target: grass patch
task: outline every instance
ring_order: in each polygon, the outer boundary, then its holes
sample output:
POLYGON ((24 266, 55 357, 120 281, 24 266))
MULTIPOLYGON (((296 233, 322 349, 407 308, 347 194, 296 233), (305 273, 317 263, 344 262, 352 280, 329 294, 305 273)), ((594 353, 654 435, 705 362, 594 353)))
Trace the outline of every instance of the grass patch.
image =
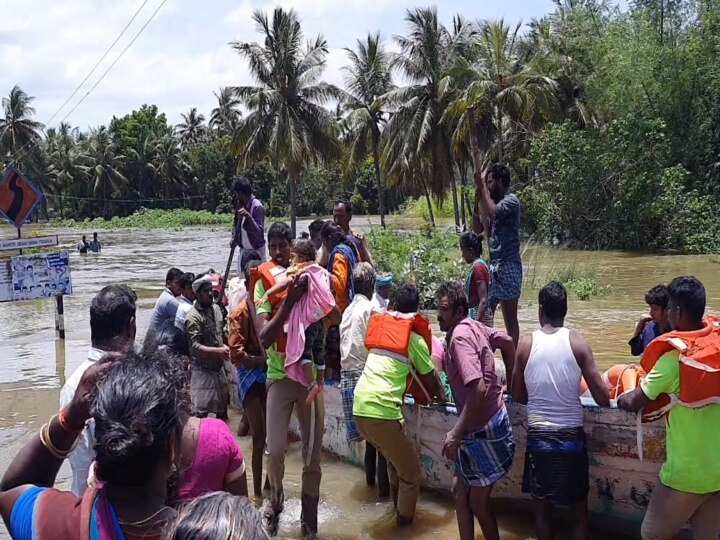
POLYGON ((440 285, 448 280, 463 279, 468 267, 461 259, 458 245, 459 237, 454 232, 446 230, 437 230, 424 235, 416 232, 384 231, 376 228, 367 235, 368 243, 379 272, 392 272, 395 284, 412 283, 418 287, 422 309, 435 309, 437 305, 436 293, 440 285))
POLYGON ((525 266, 526 282, 533 290, 539 290, 551 281, 556 281, 564 285, 570 297, 582 301, 587 301, 594 297, 605 296, 611 292, 611 287, 603 282, 601 275, 593 266, 574 263, 563 263, 561 250, 543 251, 544 255, 540 257, 536 256, 539 251, 535 251, 525 266))
POLYGON ((186 209, 165 210, 161 209, 147 209, 143 208, 128 217, 113 217, 110 221, 102 218, 89 219, 78 221, 71 219, 50 222, 50 225, 69 228, 102 229, 137 228, 148 229, 178 229, 195 226, 230 225, 232 221, 232 214, 218 214, 203 210, 199 211, 186 209))

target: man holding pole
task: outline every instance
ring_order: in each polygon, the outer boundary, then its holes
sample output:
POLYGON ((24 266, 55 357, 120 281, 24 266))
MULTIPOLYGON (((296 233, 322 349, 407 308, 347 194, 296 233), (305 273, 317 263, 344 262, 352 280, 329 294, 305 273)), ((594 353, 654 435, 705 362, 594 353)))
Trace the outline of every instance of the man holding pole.
POLYGON ((231 247, 239 247, 238 260, 238 276, 242 275, 248 252, 254 251, 258 253, 262 261, 266 261, 266 244, 264 234, 264 223, 265 219, 263 203, 252 194, 252 188, 249 180, 245 177, 235 177, 232 188, 236 198, 236 207, 232 231, 231 247))

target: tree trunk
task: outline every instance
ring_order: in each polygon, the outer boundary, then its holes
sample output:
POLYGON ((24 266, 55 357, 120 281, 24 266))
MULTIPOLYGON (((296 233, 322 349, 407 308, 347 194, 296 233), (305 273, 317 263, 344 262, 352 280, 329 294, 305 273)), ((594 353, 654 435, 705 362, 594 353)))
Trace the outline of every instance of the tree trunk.
POLYGON ((384 194, 381 176, 379 158, 379 140, 373 132, 373 138, 372 142, 373 146, 373 152, 376 186, 378 197, 378 207, 382 228, 386 229, 385 216, 384 194))
POLYGON ((502 123, 503 119, 502 114, 499 108, 497 110, 498 140, 498 163, 503 164, 504 160, 504 149, 503 128, 502 123))
POLYGON ((461 181, 460 194, 461 218, 461 222, 463 231, 467 229, 466 210, 465 206, 466 202, 466 194, 467 172, 466 167, 464 162, 458 164, 458 171, 460 175, 460 183, 461 181))
POLYGON ((455 228, 456 232, 460 230, 460 210, 458 202, 458 195, 457 184, 452 164, 452 160, 448 153, 447 166, 450 173, 453 202, 454 215, 455 223, 455 228))
POLYGON ((297 217, 296 213, 297 209, 296 203, 297 185, 299 177, 299 171, 294 167, 288 167, 288 186, 290 194, 290 207, 291 227, 293 238, 296 234, 296 223, 297 217))
POLYGON ((59 193, 59 206, 60 216, 63 221, 65 218, 64 213, 64 209, 63 198, 62 193, 59 193))
POLYGON ((427 183, 423 177, 422 183, 428 209, 430 222, 433 229, 436 226, 435 221, 430 194, 427 183))

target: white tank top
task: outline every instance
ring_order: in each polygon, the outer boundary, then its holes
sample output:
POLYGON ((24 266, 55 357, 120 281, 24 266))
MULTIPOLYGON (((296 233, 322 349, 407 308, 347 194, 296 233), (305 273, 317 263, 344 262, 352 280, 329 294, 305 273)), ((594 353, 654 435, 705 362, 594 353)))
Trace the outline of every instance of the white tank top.
POLYGON ((533 331, 531 351, 524 372, 524 377, 528 395, 528 426, 553 429, 571 428, 583 426, 583 409, 580 401, 581 371, 570 345, 570 331, 566 328, 562 328, 552 334, 547 334, 541 330, 533 331))

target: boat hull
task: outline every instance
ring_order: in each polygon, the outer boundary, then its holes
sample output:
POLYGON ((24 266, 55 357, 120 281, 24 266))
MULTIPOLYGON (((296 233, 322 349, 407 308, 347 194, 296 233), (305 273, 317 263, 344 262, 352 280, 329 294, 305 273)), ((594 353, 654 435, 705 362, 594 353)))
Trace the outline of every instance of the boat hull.
MULTIPOLYGON (((662 463, 665 457, 665 431, 663 421, 643 425, 643 459, 641 463, 638 454, 636 416, 619 410, 585 406, 585 423, 590 465, 590 491, 588 501, 593 526, 607 531, 637 535, 662 463)), ((457 422, 457 413, 454 407, 437 406, 427 407, 416 406, 409 400, 403 411, 408 433, 415 441, 420 454, 423 488, 450 491, 455 464, 442 457, 442 445, 446 434, 457 422)), ((338 388, 326 386, 324 391, 325 409, 325 432, 322 447, 328 452, 351 463, 363 466, 364 443, 347 443, 341 395, 338 388)), ((508 407, 516 443, 515 459, 511 472, 497 484, 493 492, 493 498, 529 507, 530 498, 521 491, 527 427, 525 406, 508 401, 508 407)), ((294 418, 290 430, 299 436, 299 426, 294 418)))

